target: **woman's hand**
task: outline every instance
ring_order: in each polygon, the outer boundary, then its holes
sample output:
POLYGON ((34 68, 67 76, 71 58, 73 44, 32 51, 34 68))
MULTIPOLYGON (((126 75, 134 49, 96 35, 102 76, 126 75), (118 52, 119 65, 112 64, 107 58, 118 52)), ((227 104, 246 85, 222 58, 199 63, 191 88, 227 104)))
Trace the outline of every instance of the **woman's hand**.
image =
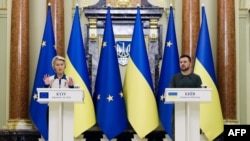
POLYGON ((73 80, 70 76, 67 82, 68 84, 68 86, 72 87, 74 84, 73 80))
POLYGON ((49 75, 47 74, 45 75, 44 76, 43 80, 45 84, 46 85, 50 85, 49 75))

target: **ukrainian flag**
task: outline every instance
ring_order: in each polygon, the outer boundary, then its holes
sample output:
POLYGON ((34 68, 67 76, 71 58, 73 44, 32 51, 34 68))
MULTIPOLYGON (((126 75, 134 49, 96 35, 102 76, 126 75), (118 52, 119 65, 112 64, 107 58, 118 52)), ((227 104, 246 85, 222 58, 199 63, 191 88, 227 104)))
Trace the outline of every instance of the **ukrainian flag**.
POLYGON ((86 62, 85 51, 82 37, 78 5, 77 4, 75 11, 71 33, 66 58, 66 66, 65 73, 69 75, 74 79, 74 83, 84 90, 84 103, 78 103, 74 105, 74 136, 76 137, 83 133, 85 131, 92 127, 96 122, 94 107, 92 99, 90 83, 88 71, 86 62))
POLYGON ((213 100, 209 103, 205 103, 201 104, 200 111, 200 125, 202 130, 205 134, 209 141, 211 141, 221 134, 224 130, 224 126, 222 112, 221 108, 219 95, 217 87, 217 83, 214 66, 212 53, 209 34, 205 10, 205 8, 203 5, 202 10, 202 21, 199 36, 197 47, 195 65, 194 69, 194 73, 198 74, 201 78, 204 85, 207 85, 208 88, 212 88, 211 99, 213 100))
POLYGON ((140 9, 138 6, 137 11, 136 20, 134 25, 134 29, 132 38, 130 55, 127 66, 125 74, 124 83, 124 95, 128 116, 129 121, 131 125, 140 138, 144 137, 156 128, 157 128, 159 124, 159 120, 156 102, 155 96, 153 92, 153 86, 150 69, 149 62, 146 49, 142 24, 140 14, 140 9))

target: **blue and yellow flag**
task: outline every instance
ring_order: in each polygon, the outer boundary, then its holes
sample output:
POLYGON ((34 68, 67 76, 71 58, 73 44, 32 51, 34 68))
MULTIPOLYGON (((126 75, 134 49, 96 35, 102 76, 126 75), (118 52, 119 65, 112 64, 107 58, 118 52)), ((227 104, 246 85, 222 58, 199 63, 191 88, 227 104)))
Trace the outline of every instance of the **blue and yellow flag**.
POLYGON ((209 141, 211 141, 221 134, 224 130, 224 126, 222 112, 221 108, 219 95, 217 87, 217 82, 215 72, 211 47, 210 40, 209 32, 207 22, 205 10, 205 8, 203 5, 202 10, 202 21, 199 36, 197 47, 195 64, 194 71, 196 74, 200 75, 201 78, 204 85, 207 85, 208 88, 212 88, 211 97, 212 101, 209 103, 203 103, 201 104, 200 113, 200 125, 202 130, 205 134, 209 141))
POLYGON ((92 99, 90 83, 88 71, 87 66, 83 41, 81 29, 79 13, 79 9, 78 6, 76 6, 71 33, 67 52, 66 59, 66 66, 65 73, 72 77, 74 81, 74 83, 84 90, 84 103, 78 103, 74 105, 74 136, 76 137, 83 133, 85 131, 92 127, 96 122, 94 107, 94 105, 92 99))
POLYGON ((38 62, 36 72, 35 78, 33 86, 32 95, 30 103, 30 114, 31 118, 39 132, 41 133, 42 137, 46 140, 48 140, 48 119, 47 115, 48 105, 46 104, 39 104, 37 101, 37 88, 41 88, 44 87, 44 83, 43 79, 44 75, 48 74, 49 75, 53 75, 54 71, 51 63, 54 56, 56 56, 56 50, 54 47, 55 42, 54 41, 54 36, 52 20, 51 13, 51 7, 49 4, 48 7, 46 22, 44 31, 43 36, 38 62))
POLYGON ((165 99, 164 95, 165 89, 169 87, 171 79, 173 75, 180 72, 179 63, 179 58, 177 42, 176 36, 174 19, 172 6, 170 6, 170 13, 168 23, 166 38, 162 63, 161 71, 158 86, 157 98, 158 104, 159 116, 162 124, 165 130, 171 138, 173 138, 173 134, 172 132, 174 124, 172 123, 174 117, 173 113, 174 108, 174 104, 165 104, 165 99))
POLYGON ((94 96, 95 106, 96 110, 97 122, 99 126, 104 133, 108 139, 112 139, 121 133, 128 128, 128 123, 125 105, 122 88, 122 84, 121 79, 119 67, 118 60, 115 48, 115 43, 113 30, 110 11, 110 7, 108 7, 106 19, 103 39, 98 68, 94 96))
POLYGON ((123 85, 125 101, 128 115, 129 121, 131 125, 140 138, 144 137, 153 130, 159 126, 159 120, 155 96, 153 92, 153 84, 151 76, 150 68, 145 43, 143 30, 140 13, 140 9, 138 6, 137 12, 132 39, 131 46, 130 57, 129 57, 124 80, 124 87, 123 85))

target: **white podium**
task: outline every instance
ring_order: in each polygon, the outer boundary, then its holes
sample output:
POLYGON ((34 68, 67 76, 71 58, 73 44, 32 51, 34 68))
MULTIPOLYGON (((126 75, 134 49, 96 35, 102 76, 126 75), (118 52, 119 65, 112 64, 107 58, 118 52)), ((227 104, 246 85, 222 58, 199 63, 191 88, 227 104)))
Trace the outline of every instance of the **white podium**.
POLYGON ((213 89, 207 88, 166 88, 165 91, 165 103, 174 103, 175 105, 175 141, 200 141, 200 103, 203 102, 210 102, 211 100, 211 90, 213 89))
POLYGON ((49 131, 48 135, 49 137, 49 141, 74 141, 74 103, 79 102, 83 102, 84 98, 83 90, 78 88, 37 88, 38 95, 38 99, 37 101, 42 104, 49 104, 49 131))

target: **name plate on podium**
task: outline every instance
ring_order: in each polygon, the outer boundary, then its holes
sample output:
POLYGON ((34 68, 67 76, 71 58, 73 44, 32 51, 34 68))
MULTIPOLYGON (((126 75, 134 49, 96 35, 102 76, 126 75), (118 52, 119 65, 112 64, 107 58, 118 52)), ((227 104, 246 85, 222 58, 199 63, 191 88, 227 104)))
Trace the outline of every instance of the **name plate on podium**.
POLYGON ((182 102, 210 102, 211 100, 211 88, 166 88, 165 91, 165 103, 182 102))
POLYGON ((76 88, 37 88, 38 96, 38 100, 36 100, 40 103, 58 102, 83 102, 84 98, 84 94, 82 89, 76 88))

